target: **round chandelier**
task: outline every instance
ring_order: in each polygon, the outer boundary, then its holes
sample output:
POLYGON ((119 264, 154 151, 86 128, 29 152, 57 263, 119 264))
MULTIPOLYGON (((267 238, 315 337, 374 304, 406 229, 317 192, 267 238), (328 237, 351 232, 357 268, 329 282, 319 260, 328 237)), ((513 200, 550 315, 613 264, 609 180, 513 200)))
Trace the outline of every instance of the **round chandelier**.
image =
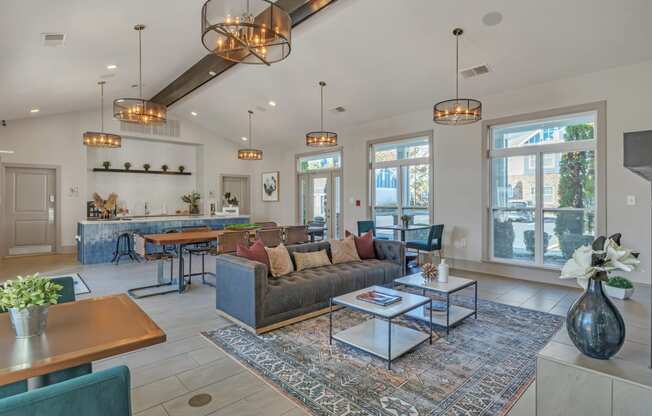
POLYGON ((482 116, 482 105, 479 100, 468 98, 459 98, 459 37, 463 34, 463 30, 459 28, 455 28, 452 32, 456 39, 456 95, 455 99, 451 99, 439 102, 433 106, 433 121, 438 124, 447 125, 459 125, 470 124, 481 120, 482 116))
POLYGON ((146 125, 153 124, 162 124, 166 123, 167 115, 167 106, 144 99, 143 100, 142 87, 142 32, 147 26, 140 24, 133 27, 138 33, 139 49, 139 80, 138 84, 139 90, 139 98, 120 98, 113 101, 113 110, 114 118, 124 122, 135 123, 146 125))
POLYGON ((90 147, 117 148, 121 148, 121 136, 104 132, 104 93, 103 95, 105 81, 101 81, 97 83, 100 85, 100 94, 101 100, 100 111, 101 127, 100 132, 93 132, 91 131, 83 133, 83 144, 90 147))
POLYGON ((288 12, 270 0, 207 0, 203 6, 201 28, 203 45, 209 51, 226 60, 236 62, 248 64, 261 64, 270 65, 288 57, 291 50, 291 37, 292 19, 288 12))
POLYGON ((263 150, 253 148, 252 119, 253 111, 248 109, 249 117, 249 138, 248 136, 249 143, 252 147, 252 148, 240 149, 238 152, 238 159, 243 160, 250 160, 257 161, 263 159, 263 150))
POLYGON ((321 89, 321 123, 319 131, 314 131, 306 133, 306 145, 310 147, 332 147, 337 146, 338 142, 337 143, 338 137, 337 133, 326 131, 324 129, 324 95, 323 91, 326 84, 324 81, 320 81, 319 85, 321 89))

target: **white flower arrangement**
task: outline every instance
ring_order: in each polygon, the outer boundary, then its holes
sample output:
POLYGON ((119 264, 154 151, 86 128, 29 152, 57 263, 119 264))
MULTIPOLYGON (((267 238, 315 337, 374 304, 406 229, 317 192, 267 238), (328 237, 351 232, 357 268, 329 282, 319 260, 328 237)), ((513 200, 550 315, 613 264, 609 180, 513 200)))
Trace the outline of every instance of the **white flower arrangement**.
POLYGON ((626 272, 631 272, 637 269, 640 263, 638 258, 638 254, 629 249, 620 246, 621 234, 615 234, 608 238, 602 236, 596 239, 591 246, 582 246, 576 249, 571 259, 568 260, 562 269, 560 278, 565 279, 577 279, 580 286, 585 287, 589 279, 594 279, 604 281, 608 280, 608 273, 615 270, 620 270, 626 272))

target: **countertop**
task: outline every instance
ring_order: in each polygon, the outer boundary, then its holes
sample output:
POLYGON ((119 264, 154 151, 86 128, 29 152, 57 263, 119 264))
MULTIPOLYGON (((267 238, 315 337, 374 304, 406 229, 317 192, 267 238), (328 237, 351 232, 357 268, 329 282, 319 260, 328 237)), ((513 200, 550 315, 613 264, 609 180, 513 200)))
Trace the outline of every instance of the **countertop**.
POLYGON ((146 217, 134 217, 127 219, 105 220, 85 220, 79 221, 79 224, 89 225, 90 224, 116 224, 135 223, 154 222, 177 221, 215 220, 224 219, 249 219, 250 215, 237 215, 221 214, 222 213, 214 215, 195 215, 191 216, 185 215, 156 216, 146 217))

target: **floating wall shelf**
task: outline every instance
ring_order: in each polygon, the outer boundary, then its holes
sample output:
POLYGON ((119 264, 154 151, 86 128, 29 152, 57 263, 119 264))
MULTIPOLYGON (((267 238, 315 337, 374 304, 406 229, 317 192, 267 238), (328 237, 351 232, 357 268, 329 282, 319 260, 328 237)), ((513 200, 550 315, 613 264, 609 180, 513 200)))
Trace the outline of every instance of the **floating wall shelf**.
POLYGON ((150 174, 169 175, 183 175, 188 176, 192 174, 190 172, 168 171, 149 170, 147 171, 143 170, 131 169, 128 170, 124 169, 113 169, 97 168, 93 168, 93 172, 103 172, 126 173, 150 174))

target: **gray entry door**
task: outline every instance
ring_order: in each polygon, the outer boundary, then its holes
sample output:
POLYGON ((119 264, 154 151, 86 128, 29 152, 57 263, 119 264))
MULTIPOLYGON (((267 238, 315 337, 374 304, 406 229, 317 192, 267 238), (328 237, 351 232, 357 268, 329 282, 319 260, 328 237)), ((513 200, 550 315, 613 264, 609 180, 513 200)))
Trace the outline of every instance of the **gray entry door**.
POLYGON ((239 202, 239 210, 240 214, 250 214, 250 197, 249 176, 239 176, 235 175, 231 176, 227 175, 222 175, 222 186, 223 194, 229 191, 232 195, 236 196, 239 202))
POLYGON ((19 168, 11 167, 6 169, 5 184, 5 209, 3 219, 7 245, 9 255, 16 255, 42 253, 47 253, 55 251, 56 241, 55 207, 56 183, 56 173, 54 169, 27 168, 19 168))

